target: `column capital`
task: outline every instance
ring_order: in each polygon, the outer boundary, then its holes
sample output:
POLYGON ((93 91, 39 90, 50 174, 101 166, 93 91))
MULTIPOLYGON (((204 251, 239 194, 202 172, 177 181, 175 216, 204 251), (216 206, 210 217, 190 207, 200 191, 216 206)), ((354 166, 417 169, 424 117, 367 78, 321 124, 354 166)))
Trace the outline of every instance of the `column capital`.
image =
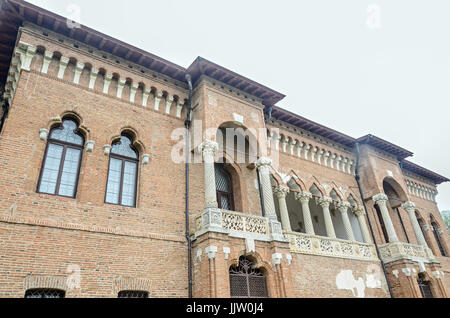
POLYGON ((330 204, 333 202, 331 197, 323 197, 318 200, 318 204, 323 208, 329 208, 330 204))
POLYGON ((410 201, 409 201, 407 202, 406 202, 402 204, 402 208, 406 210, 408 213, 410 209, 413 213, 415 211, 415 207, 416 207, 414 203, 410 201))
POLYGON ((302 203, 308 203, 312 198, 312 194, 308 192, 304 191, 303 191, 299 193, 295 193, 295 199, 301 202, 302 203))
POLYGON ((357 207, 356 206, 353 210, 353 213, 357 216, 363 216, 365 215, 365 211, 364 207, 360 206, 357 207))
POLYGON ((337 208, 341 213, 345 213, 351 208, 351 204, 348 202, 339 202, 336 207, 337 207, 337 208))
POLYGON ((257 168, 264 167, 268 167, 272 165, 272 160, 268 158, 262 157, 256 161, 255 165, 257 168))
POLYGON ((389 200, 388 199, 387 195, 386 195, 382 193, 378 194, 372 197, 372 199, 376 204, 381 203, 385 203, 389 200))
POLYGON ((275 187, 273 191, 277 198, 285 198, 290 191, 289 187, 284 186, 280 186, 276 188, 275 187))
POLYGON ((219 147, 218 143, 210 140, 204 140, 198 147, 198 149, 201 153, 206 154, 214 154, 219 148, 219 147))

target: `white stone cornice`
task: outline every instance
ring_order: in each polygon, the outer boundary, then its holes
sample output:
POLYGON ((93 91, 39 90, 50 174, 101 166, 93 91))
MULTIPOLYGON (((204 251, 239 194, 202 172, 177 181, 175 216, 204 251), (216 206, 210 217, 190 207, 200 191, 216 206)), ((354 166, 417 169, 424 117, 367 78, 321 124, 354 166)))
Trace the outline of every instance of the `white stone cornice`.
POLYGON ((176 112, 176 116, 177 118, 181 118, 182 108, 183 110, 184 104, 184 100, 180 98, 178 101, 177 106, 176 112))
POLYGON ((274 188, 273 192, 277 198, 285 198, 290 192, 290 191, 289 187, 284 186, 280 186, 276 188, 274 188))
POLYGON ((75 84, 79 84, 80 78, 83 70, 85 66, 85 64, 83 63, 76 63, 75 68, 75 72, 73 80, 74 85, 75 84))
POLYGON ((109 93, 109 89, 113 76, 112 74, 108 73, 106 73, 104 77, 104 83, 103 92, 104 94, 108 94, 109 93))
POLYGON ((342 160, 342 156, 338 156, 336 159, 336 170, 340 171, 341 170, 340 165, 342 160))
POLYGON ((45 51, 44 54, 43 58, 43 62, 41 70, 41 73, 46 74, 48 73, 48 69, 53 57, 53 52, 49 51, 45 51))
POLYGON ((311 146, 309 145, 305 145, 304 150, 304 156, 305 160, 308 160, 308 153, 311 148, 311 146))
POLYGON ((62 79, 64 78, 64 74, 69 62, 69 58, 62 56, 61 56, 59 65, 59 69, 57 77, 60 79, 62 79))
POLYGON ((145 107, 147 107, 148 101, 149 95, 150 97, 151 89, 149 88, 145 88, 143 92, 142 106, 145 107))
POLYGON ((20 44, 25 45, 26 45, 26 49, 25 46, 22 52, 22 50, 18 50, 19 54, 21 54, 22 65, 22 69, 26 71, 30 71, 32 60, 34 56, 36 53, 37 48, 35 46, 28 44, 23 43, 25 42, 20 42, 20 44))
POLYGON ((334 154, 332 154, 330 158, 330 167, 334 169, 334 162, 336 158, 336 155, 334 154))
POLYGON ((311 152, 311 161, 314 162, 316 161, 316 153, 318 152, 318 148, 316 147, 312 147, 311 152))
POLYGON ((90 71, 89 78, 89 89, 94 89, 96 80, 99 72, 99 70, 93 67, 92 67, 90 71))
POLYGON ((135 98, 139 85, 138 83, 134 83, 134 81, 131 85, 130 92, 130 102, 133 103, 135 102, 135 98))
POLYGON ((159 106, 162 98, 163 97, 163 93, 161 91, 157 91, 159 92, 156 92, 154 100, 154 110, 158 111, 159 110, 159 106))
POLYGON ((174 100, 174 97, 172 96, 167 96, 166 101, 166 114, 170 114, 172 104, 174 100))
POLYGON ((294 155, 294 148, 297 142, 296 140, 292 140, 290 144, 290 154, 293 155, 294 155))
POLYGON ((350 160, 350 162, 348 166, 348 173, 351 174, 352 174, 352 172, 354 165, 354 161, 352 160, 350 160))
POLYGON ((119 79, 118 84, 116 97, 118 98, 122 98, 123 89, 124 89, 126 83, 126 79, 119 79))
POLYGON ((287 150, 288 140, 285 136, 282 141, 282 152, 285 152, 283 153, 287 152, 287 150))

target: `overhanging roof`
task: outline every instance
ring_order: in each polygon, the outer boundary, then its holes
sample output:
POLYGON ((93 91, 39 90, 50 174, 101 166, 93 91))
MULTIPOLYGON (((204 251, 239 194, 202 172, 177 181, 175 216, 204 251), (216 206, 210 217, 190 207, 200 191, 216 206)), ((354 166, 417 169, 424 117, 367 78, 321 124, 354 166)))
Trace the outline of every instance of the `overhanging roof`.
POLYGON ((364 144, 368 144, 372 146, 385 151, 396 156, 399 160, 402 160, 413 155, 413 153, 407 150, 380 138, 369 134, 369 135, 364 136, 355 140, 359 143, 364 144))
POLYGON ((449 179, 438 174, 411 162, 406 160, 405 159, 402 163, 402 168, 405 170, 410 171, 431 180, 437 185, 438 185, 445 182, 449 182, 450 180, 450 179, 449 179))
POLYGON ((185 82, 185 75, 190 71, 194 83, 201 75, 205 74, 217 80, 255 96, 263 100, 263 104, 272 106, 286 96, 271 89, 209 61, 200 57, 196 59, 188 69, 180 66, 136 47, 82 25, 76 28, 70 28, 67 23, 67 19, 54 13, 21 0, 0 0, 0 83, 6 78, 17 35, 18 30, 24 21, 30 22, 73 39, 77 41, 111 54, 179 81, 185 82))
POLYGON ((240 75, 223 67, 201 57, 198 57, 187 70, 190 75, 192 76, 194 83, 199 79, 201 75, 206 75, 219 81, 236 88, 250 95, 256 96, 262 100, 264 105, 274 105, 286 96, 265 86, 240 75))
POLYGON ((355 144, 355 139, 351 137, 332 129, 293 113, 279 107, 275 106, 272 111, 272 117, 278 120, 280 120, 293 125, 300 128, 311 132, 347 146, 351 147, 355 144))

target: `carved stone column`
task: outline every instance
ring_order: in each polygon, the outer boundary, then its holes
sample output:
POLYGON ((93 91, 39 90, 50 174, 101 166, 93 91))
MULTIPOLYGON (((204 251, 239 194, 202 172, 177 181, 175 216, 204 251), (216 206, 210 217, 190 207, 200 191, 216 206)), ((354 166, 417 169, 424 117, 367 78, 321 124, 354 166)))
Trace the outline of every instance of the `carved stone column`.
POLYGON ((295 196, 296 200, 300 201, 302 207, 303 219, 304 221, 306 234, 313 235, 315 235, 313 224, 312 220, 309 206, 309 202, 312 198, 312 194, 308 192, 299 192, 301 193, 296 193, 295 196))
POLYGON ((342 202, 337 205, 338 210, 341 214, 346 234, 347 239, 351 241, 355 241, 353 230, 351 226, 350 219, 349 221, 348 211, 351 206, 350 203, 346 202, 342 202))
POLYGON ((409 201, 410 202, 403 203, 402 208, 406 210, 408 214, 415 233, 415 235, 419 244, 425 247, 429 247, 428 246, 419 224, 415 214, 415 205, 414 203, 409 201))
POLYGON ((286 201, 286 197, 287 195, 290 191, 289 187, 281 186, 279 187, 274 189, 274 193, 278 199, 280 211, 281 220, 282 226, 284 231, 290 232, 292 231, 286 201))
POLYGON ((364 207, 357 207, 354 211, 355 215, 357 216, 362 233, 364 242, 369 244, 373 243, 372 242, 367 225, 365 218, 365 212, 364 207))
POLYGON ((272 220, 277 221, 277 218, 274 205, 272 188, 270 178, 270 172, 269 168, 272 163, 271 159, 265 158, 260 158, 255 164, 260 174, 261 186, 263 194, 264 207, 265 211, 265 216, 272 220))
POLYGON ((332 203, 332 199, 329 197, 324 197, 319 199, 319 205, 322 206, 325 223, 326 228, 327 236, 331 238, 336 238, 335 232, 330 213, 329 208, 330 204, 332 203))
POLYGON ((376 195, 372 198, 375 203, 377 204, 380 209, 382 216, 386 229, 389 238, 389 242, 398 242, 399 240, 396 233, 391 219, 389 213, 387 206, 388 197, 384 194, 380 193, 381 194, 376 195))
POLYGON ((217 143, 209 140, 205 140, 199 147, 199 151, 201 151, 203 155, 204 163, 204 169, 205 191, 205 208, 218 208, 216 192, 215 172, 214 167, 214 157, 215 153, 219 148, 217 143))

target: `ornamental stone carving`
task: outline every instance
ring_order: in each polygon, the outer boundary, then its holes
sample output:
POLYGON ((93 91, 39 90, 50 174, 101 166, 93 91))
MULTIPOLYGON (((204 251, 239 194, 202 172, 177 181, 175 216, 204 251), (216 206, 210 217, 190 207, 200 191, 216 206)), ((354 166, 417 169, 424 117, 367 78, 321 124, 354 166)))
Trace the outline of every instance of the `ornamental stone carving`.
POLYGON ((377 204, 384 204, 388 201, 388 197, 384 194, 380 193, 381 194, 378 194, 372 197, 373 201, 377 204))
POLYGON ((329 208, 330 204, 333 202, 332 198, 328 197, 323 197, 318 200, 318 204, 323 208, 329 208))
POLYGON ((219 148, 219 147, 218 143, 213 141, 207 140, 206 140, 200 144, 198 148, 201 153, 203 153, 203 155, 208 154, 214 154, 219 148))
POLYGON ((303 191, 299 193, 295 193, 295 199, 301 202, 302 203, 306 202, 307 204, 312 198, 312 194, 308 192, 303 191))
POLYGON ((285 198, 290 191, 289 187, 282 186, 275 188, 273 191, 277 198, 285 198))

